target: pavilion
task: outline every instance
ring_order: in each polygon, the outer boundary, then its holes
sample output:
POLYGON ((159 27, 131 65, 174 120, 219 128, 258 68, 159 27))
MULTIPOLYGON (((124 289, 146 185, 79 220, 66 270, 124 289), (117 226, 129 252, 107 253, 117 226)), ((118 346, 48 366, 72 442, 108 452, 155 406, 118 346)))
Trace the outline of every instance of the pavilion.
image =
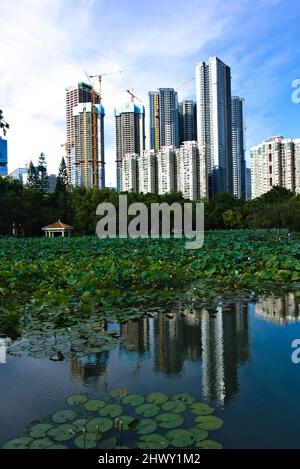
POLYGON ((43 227, 42 229, 45 233, 46 238, 47 237, 52 237, 59 236, 66 237, 64 236, 70 237, 73 227, 64 223, 63 223, 59 220, 56 222, 43 227))

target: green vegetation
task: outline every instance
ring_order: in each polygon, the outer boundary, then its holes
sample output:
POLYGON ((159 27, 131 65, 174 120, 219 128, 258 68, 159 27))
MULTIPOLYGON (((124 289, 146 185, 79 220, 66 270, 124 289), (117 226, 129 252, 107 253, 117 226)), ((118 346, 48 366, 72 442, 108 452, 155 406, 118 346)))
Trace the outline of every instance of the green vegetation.
MULTIPOLYGON (((102 190, 81 188, 67 189, 66 171, 65 162, 61 162, 56 190, 53 194, 45 193, 48 182, 45 178, 45 161, 40 161, 36 172, 34 166, 30 167, 28 187, 24 186, 18 181, 7 178, 0 178, 0 236, 10 236, 14 234, 18 236, 42 236, 41 228, 46 225, 59 219, 75 227, 74 233, 82 235, 94 235, 98 218, 96 214, 96 207, 103 202, 111 202, 118 208, 119 200, 119 195, 116 191, 107 189, 102 190)), ((286 228, 293 231, 300 231, 300 195, 295 195, 284 188, 276 187, 271 191, 252 201, 244 201, 227 194, 219 194, 210 201, 205 201, 205 230, 217 229, 264 228, 286 228)), ((135 202, 142 202, 149 207, 152 202, 169 203, 177 202, 182 205, 186 201, 180 192, 162 195, 128 193, 128 204, 135 202)))
MULTIPOLYGON (((156 312, 168 309, 179 298, 205 306, 212 306, 215 301, 243 290, 256 290, 267 285, 292 286, 300 280, 300 252, 299 235, 286 232, 245 230, 241 231, 222 231, 206 233, 204 247, 198 250, 186 250, 183 240, 132 240, 128 239, 100 240, 94 237, 63 238, 47 239, 43 238, 25 239, 0 239, 0 328, 17 327, 20 318, 26 316, 23 326, 27 332, 37 331, 36 341, 41 331, 59 330, 73 350, 78 351, 88 348, 100 351, 114 347, 116 339, 110 336, 93 333, 95 324, 103 319, 124 321, 137 318, 144 314, 151 314, 151 308, 156 312), (69 331, 63 331, 64 327, 73 327, 71 336, 69 331)), ((31 353, 41 354, 41 343, 44 343, 46 355, 54 350, 50 342, 42 338, 37 349, 32 349, 31 353)))
MULTIPOLYGON (((182 393, 172 396, 159 392, 151 393, 147 396, 134 394, 128 394, 128 389, 119 388, 108 391, 108 400, 99 400, 102 404, 100 409, 97 407, 87 408, 86 402, 97 402, 97 400, 89 401, 87 395, 69 395, 65 402, 73 408, 56 411, 41 422, 30 425, 25 435, 8 441, 4 444, 3 449, 37 449, 44 448, 55 449, 80 448, 84 449, 93 448, 136 448, 151 449, 200 447, 221 449, 222 445, 218 442, 208 439, 210 431, 219 430, 223 425, 223 421, 218 417, 212 415, 200 417, 194 417, 194 406, 207 410, 207 404, 198 402, 192 394, 182 393), (154 397, 157 404, 144 404, 144 406, 155 406, 155 413, 147 416, 136 407, 137 395, 141 401, 153 402, 154 397), (178 407, 176 412, 165 412, 165 407, 169 403, 178 407), (181 397, 181 400, 177 400, 177 396, 181 397), (187 405, 182 406, 184 400, 187 405), (162 406, 157 405, 163 401, 162 406)), ((209 412, 213 413, 215 409, 209 407, 209 412)))

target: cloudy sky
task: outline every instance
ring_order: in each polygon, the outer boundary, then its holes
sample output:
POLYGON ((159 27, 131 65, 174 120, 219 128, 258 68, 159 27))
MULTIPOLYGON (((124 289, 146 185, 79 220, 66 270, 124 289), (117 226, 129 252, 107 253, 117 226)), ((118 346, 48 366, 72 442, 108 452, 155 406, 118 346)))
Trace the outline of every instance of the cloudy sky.
MULTIPOLYGON (((9 171, 23 165, 31 159, 36 160, 40 152, 46 152, 49 172, 56 172, 64 149, 59 145, 65 141, 65 88, 85 79, 84 69, 93 74, 122 70, 126 72, 103 78, 103 102, 106 112, 105 128, 107 173, 107 185, 115 185, 115 143, 113 110, 115 105, 127 99, 126 89, 131 88, 144 103, 148 114, 147 91, 160 87, 177 87, 183 82, 194 76, 195 64, 215 54, 232 67, 232 93, 243 96, 246 102, 247 148, 269 136, 281 134, 287 137, 300 137, 299 121, 300 104, 292 103, 292 81, 300 78, 300 38, 299 34, 300 6, 298 0, 83 0, 0 0, 0 104, 11 127, 8 135, 9 171)), ((195 97, 195 85, 193 80, 179 91, 179 99, 195 97)))

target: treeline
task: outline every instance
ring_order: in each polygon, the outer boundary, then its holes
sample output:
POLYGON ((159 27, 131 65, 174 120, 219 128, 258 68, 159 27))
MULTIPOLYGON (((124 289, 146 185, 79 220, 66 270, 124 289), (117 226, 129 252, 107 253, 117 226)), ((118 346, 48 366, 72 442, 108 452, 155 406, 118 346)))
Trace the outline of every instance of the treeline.
MULTIPOLYGON (((6 178, 0 178, 0 236, 42 236, 42 227, 59 219, 64 222, 74 226, 74 233, 87 235, 94 234, 96 225, 99 218, 96 214, 96 207, 103 202, 109 202, 118 207, 119 195, 116 191, 108 189, 100 190, 94 189, 76 188, 69 190, 63 180, 59 180, 56 190, 53 194, 46 193, 39 189, 25 186, 19 181, 6 178)), ((300 195, 295 195, 284 188, 276 187, 269 192, 258 198, 251 201, 244 201, 227 194, 219 194, 209 201, 205 201, 205 229, 287 228, 294 231, 300 231, 300 195)), ((140 194, 128 193, 128 204, 135 202, 143 202, 149 207, 152 202, 181 203, 187 202, 180 193, 174 193, 158 196, 151 194, 140 194)))

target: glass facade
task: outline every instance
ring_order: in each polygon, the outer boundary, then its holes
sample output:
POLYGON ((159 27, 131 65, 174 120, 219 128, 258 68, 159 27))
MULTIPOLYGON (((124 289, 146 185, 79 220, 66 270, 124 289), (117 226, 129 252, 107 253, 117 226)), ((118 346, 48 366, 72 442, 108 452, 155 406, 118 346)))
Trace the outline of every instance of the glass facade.
POLYGON ((4 138, 3 140, 0 136, 0 176, 3 177, 7 176, 7 142, 4 138))

